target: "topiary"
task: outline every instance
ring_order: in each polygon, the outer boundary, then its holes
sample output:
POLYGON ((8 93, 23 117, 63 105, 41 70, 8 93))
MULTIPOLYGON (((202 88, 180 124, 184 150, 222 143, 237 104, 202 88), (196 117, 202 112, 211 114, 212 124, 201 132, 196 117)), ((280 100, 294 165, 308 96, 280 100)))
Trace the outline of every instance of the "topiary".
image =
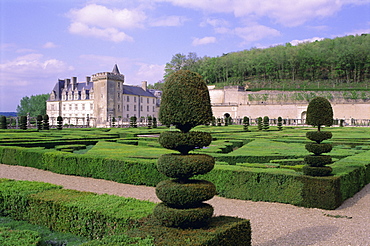
POLYGON ((243 130, 248 132, 250 130, 248 128, 250 124, 249 119, 246 115, 244 118, 243 116, 243 130))
POLYGON ((42 115, 37 115, 36 119, 37 121, 37 128, 38 130, 42 130, 43 123, 43 119, 42 115))
POLYGON ((49 122, 49 117, 46 113, 43 117, 43 130, 48 130, 50 129, 49 122))
POLYGON ((0 129, 7 129, 7 120, 5 116, 0 116, 0 129))
POLYGON ((263 121, 262 128, 265 132, 266 131, 269 129, 269 117, 268 116, 264 116, 263 121))
POLYGON ((283 123, 282 117, 279 116, 278 119, 278 123, 277 124, 279 132, 280 131, 282 130, 282 121, 283 123))
POLYGON ((20 119, 20 128, 23 130, 27 130, 27 116, 21 116, 20 119))
POLYGON ((203 125, 212 121, 212 113, 209 93, 206 84, 200 75, 194 72, 187 70, 180 70, 170 75, 169 77, 164 85, 162 98, 161 99, 161 106, 159 112, 159 119, 163 125, 172 125, 184 132, 188 132, 192 128, 199 125, 203 125))
POLYGON ((181 70, 172 74, 165 82, 159 116, 162 124, 169 125, 173 125, 181 131, 169 131, 161 133, 159 143, 166 148, 179 151, 181 154, 170 154, 162 155, 158 160, 157 167, 160 172, 175 180, 166 180, 159 183, 156 187, 156 193, 158 198, 164 202, 157 205, 153 211, 153 215, 159 223, 165 226, 176 227, 199 227, 205 224, 211 217, 213 213, 213 207, 203 202, 212 198, 216 193, 216 187, 210 182, 203 180, 197 180, 191 179, 194 175, 205 174, 213 169, 215 161, 213 157, 202 154, 189 154, 189 151, 207 146, 211 143, 212 139, 211 134, 204 132, 190 131, 193 127, 211 122, 212 118, 212 113, 209 95, 207 87, 204 81, 199 74, 186 70, 181 70))
POLYGON ((262 130, 263 128, 263 124, 262 117, 258 117, 257 120, 257 124, 258 130, 262 130))
POLYGON ((57 128, 58 130, 62 130, 63 128, 63 120, 62 116, 58 116, 57 119, 57 128))
POLYGON ((333 122, 333 111, 330 102, 326 99, 321 97, 317 97, 312 100, 309 104, 307 110, 307 117, 306 121, 307 123, 318 127, 317 131, 307 132, 306 137, 315 143, 310 143, 306 144, 305 149, 314 154, 305 157, 305 161, 307 164, 302 170, 305 175, 316 176, 327 176, 331 174, 332 168, 325 165, 332 163, 332 158, 328 155, 321 155, 324 153, 329 153, 332 149, 332 145, 329 143, 322 143, 322 141, 332 138, 332 133, 325 131, 326 132, 321 131, 321 125, 331 126, 333 122))

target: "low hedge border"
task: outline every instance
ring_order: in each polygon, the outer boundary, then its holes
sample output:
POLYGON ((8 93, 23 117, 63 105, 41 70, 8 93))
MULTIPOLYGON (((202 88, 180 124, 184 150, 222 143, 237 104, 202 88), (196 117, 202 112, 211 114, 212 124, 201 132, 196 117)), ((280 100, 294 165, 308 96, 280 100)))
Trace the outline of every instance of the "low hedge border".
MULTIPOLYGON (((236 165, 216 165, 212 171, 201 178, 211 181, 216 185, 218 194, 225 197, 246 200, 288 203, 305 207, 313 207, 327 209, 334 209, 341 205, 344 201, 355 194, 370 182, 370 151, 364 151, 359 154, 343 158, 330 165, 333 169, 333 176, 325 177, 309 177, 288 169, 270 168, 266 169, 241 167, 236 165)), ((52 171, 58 173, 104 179, 124 183, 154 186, 161 181, 167 178, 157 170, 155 160, 145 161, 136 159, 128 160, 107 159, 100 157, 67 153, 54 152, 38 149, 27 149, 19 147, 4 147, 0 146, 0 161, 5 164, 28 166, 52 171)), ((264 157, 252 156, 253 160, 260 159, 261 163, 268 162, 270 158, 279 159, 275 157, 264 157)), ((235 163, 249 162, 244 159, 239 161, 235 157, 235 163)), ((224 161, 220 158, 216 157, 216 161, 224 161)))
POLYGON ((104 244, 119 245, 125 245, 138 242, 142 245, 208 245, 223 245, 227 246, 242 245, 251 245, 251 229, 249 220, 230 217, 214 217, 206 228, 185 230, 181 229, 164 227, 157 224, 152 219, 151 213, 155 205, 151 202, 109 195, 99 195, 94 193, 63 189, 59 186, 45 183, 29 181, 17 181, 5 179, 0 179, 0 205, 2 214, 23 219, 33 224, 42 225, 59 232, 67 232, 94 240, 81 245, 100 245, 104 244), (17 205, 18 200, 26 201, 17 205))

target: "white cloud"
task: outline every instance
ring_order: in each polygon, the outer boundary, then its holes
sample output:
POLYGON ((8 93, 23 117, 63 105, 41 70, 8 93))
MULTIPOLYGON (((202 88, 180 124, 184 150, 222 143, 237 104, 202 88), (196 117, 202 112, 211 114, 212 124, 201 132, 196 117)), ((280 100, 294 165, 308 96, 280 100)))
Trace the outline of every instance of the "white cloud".
POLYGON ((115 42, 129 41, 133 41, 133 38, 121 30, 137 28, 142 28, 143 24, 146 19, 146 15, 143 11, 136 9, 128 10, 130 9, 118 9, 114 8, 110 9, 104 6, 95 4, 90 4, 80 9, 73 9, 66 15, 72 20, 69 29, 70 33, 99 38, 115 42))
POLYGON ((206 37, 202 38, 193 38, 193 40, 192 45, 194 46, 203 45, 207 44, 214 43, 217 41, 215 37, 206 37))
POLYGON ((164 71, 165 65, 150 64, 142 63, 137 65, 139 65, 139 68, 136 73, 136 78, 140 78, 141 81, 148 81, 148 83, 153 84, 157 82, 162 79, 164 75, 164 71))
POLYGON ((89 36, 103 39, 115 42, 129 41, 133 41, 133 38, 125 33, 115 28, 106 28, 90 27, 87 25, 83 23, 77 22, 75 22, 70 25, 69 30, 70 32, 74 34, 78 34, 84 36, 89 36))
POLYGON ((52 42, 48 42, 44 44, 43 47, 43 48, 48 49, 59 47, 57 45, 52 42))
POLYGON ((301 44, 299 43, 304 43, 311 42, 320 41, 324 39, 325 38, 316 37, 314 37, 312 38, 300 40, 292 40, 290 43, 295 46, 296 45, 301 44))
POLYGON ((181 26, 188 20, 186 17, 182 16, 165 16, 153 20, 150 24, 152 26, 181 26))
POLYGON ((281 35, 279 31, 275 29, 266 26, 255 24, 257 25, 242 27, 235 28, 234 33, 245 41, 245 43, 248 43, 260 40, 267 37, 272 37, 279 36, 281 35))
POLYGON ((255 18, 267 17, 278 23, 287 26, 297 26, 302 24, 311 19, 330 16, 338 12, 344 5, 351 4, 366 4, 370 2, 369 0, 300 0, 296 0, 293 2, 290 0, 250 0, 246 1, 242 0, 173 0, 155 0, 158 2, 169 2, 174 5, 192 9, 201 10, 212 13, 233 13, 235 17, 257 17, 255 18))

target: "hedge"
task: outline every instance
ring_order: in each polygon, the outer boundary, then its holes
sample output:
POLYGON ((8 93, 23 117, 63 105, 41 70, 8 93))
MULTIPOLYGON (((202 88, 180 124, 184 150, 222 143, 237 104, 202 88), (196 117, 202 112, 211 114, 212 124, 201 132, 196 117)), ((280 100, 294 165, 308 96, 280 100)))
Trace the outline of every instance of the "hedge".
POLYGON ((45 226, 53 230, 61 232, 67 232, 94 240, 82 245, 126 245, 130 243, 140 243, 140 245, 208 245, 231 245, 251 245, 251 230, 249 220, 223 216, 212 218, 210 224, 204 229, 190 229, 186 230, 174 228, 169 228, 157 225, 152 219, 151 213, 155 204, 148 201, 141 201, 131 198, 127 198, 104 194, 100 195, 94 193, 63 189, 59 186, 38 182, 0 179, 0 205, 2 209, 0 213, 13 217, 21 218, 32 223, 45 226))
MULTIPOLYGON (((333 169, 333 176, 325 177, 308 177, 292 170, 275 168, 250 168, 233 165, 216 165, 212 171, 201 178, 211 181, 216 185, 218 194, 225 197, 247 200, 289 203, 294 205, 327 209, 336 209, 342 202, 355 194, 370 182, 370 150, 362 153, 344 158, 330 165, 333 169)), ((1 163, 34 167, 58 173, 90 177, 116 181, 116 182, 152 186, 165 179, 165 176, 157 171, 155 160, 145 161, 137 159, 127 159, 121 160, 90 156, 88 154, 82 155, 37 149, 28 149, 17 147, 0 147, 0 157, 1 163)), ((224 161, 220 158, 216 157, 216 161, 224 161)), ((254 156, 255 159, 267 157, 254 156)), ((235 163, 244 161, 238 161, 235 157, 235 163)))

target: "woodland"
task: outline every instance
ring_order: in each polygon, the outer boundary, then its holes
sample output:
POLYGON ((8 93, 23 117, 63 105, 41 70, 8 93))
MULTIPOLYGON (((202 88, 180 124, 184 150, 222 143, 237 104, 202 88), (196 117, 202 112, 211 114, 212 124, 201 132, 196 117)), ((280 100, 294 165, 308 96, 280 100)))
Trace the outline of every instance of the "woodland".
MULTIPOLYGON (((205 80, 208 85, 216 85, 216 89, 229 85, 237 85, 244 86, 248 89, 289 89, 293 90, 300 89, 368 89, 370 78, 370 34, 340 37, 332 39, 325 39, 320 41, 301 43, 295 46, 289 43, 266 48, 257 48, 224 54, 216 57, 198 57, 196 53, 182 54, 175 54, 170 62, 166 64, 165 73, 165 79, 176 70, 187 69, 199 73, 205 80)), ((162 83, 157 83, 153 86, 160 89, 162 83)))

